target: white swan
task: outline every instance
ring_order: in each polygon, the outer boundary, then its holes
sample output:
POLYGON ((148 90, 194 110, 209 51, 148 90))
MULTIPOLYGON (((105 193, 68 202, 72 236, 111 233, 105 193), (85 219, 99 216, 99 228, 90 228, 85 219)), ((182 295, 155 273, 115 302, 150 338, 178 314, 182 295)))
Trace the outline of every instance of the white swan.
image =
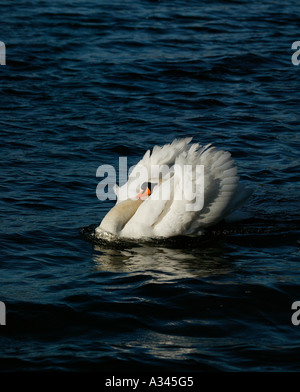
POLYGON ((171 237, 180 235, 187 236, 200 235, 205 228, 216 224, 228 216, 245 202, 253 191, 240 184, 236 166, 229 152, 222 151, 211 145, 202 146, 197 143, 190 144, 192 137, 183 139, 176 139, 171 143, 161 147, 155 146, 152 151, 148 150, 129 176, 127 183, 120 187, 115 185, 114 189, 117 196, 116 205, 109 211, 95 231, 96 237, 114 236, 133 239, 144 238, 171 237))

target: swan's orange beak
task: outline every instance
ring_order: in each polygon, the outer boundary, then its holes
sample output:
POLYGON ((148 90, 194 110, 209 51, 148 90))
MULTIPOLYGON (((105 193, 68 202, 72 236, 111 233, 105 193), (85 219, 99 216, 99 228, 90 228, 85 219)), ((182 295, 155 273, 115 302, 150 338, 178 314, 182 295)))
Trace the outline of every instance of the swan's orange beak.
POLYGON ((148 187, 147 187, 145 191, 144 192, 140 192, 137 196, 137 199, 141 199, 140 198, 149 196, 151 193, 151 192, 148 187))

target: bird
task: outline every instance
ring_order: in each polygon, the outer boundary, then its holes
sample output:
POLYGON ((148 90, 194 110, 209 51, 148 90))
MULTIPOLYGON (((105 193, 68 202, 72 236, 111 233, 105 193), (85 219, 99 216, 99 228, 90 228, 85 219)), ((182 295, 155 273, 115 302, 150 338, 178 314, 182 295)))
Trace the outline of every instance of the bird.
POLYGON ((155 145, 152 150, 147 150, 143 157, 134 167, 128 177, 128 181, 122 186, 115 185, 116 203, 104 217, 95 230, 96 238, 106 237, 139 240, 137 239, 170 238, 178 236, 186 236, 190 237, 201 236, 207 228, 215 225, 229 217, 240 207, 244 204, 254 191, 241 183, 238 174, 238 169, 232 157, 230 152, 222 150, 211 144, 202 145, 197 142, 192 142, 192 137, 174 139, 171 143, 160 146, 155 145))

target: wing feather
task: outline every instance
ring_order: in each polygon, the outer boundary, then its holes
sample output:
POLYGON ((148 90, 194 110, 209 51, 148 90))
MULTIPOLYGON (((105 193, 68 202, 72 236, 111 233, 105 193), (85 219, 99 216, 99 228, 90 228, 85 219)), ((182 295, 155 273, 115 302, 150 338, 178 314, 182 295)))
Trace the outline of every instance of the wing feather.
MULTIPOLYGON (((250 195, 252 191, 239 184, 238 170, 230 153, 226 151, 220 150, 210 144, 202 146, 197 143, 189 144, 193 138, 179 139, 175 139, 172 143, 161 147, 155 146, 152 151, 148 150, 136 167, 144 165, 148 171, 149 179, 152 165, 168 165, 169 171, 160 184, 154 190, 151 196, 144 201, 124 228, 122 232, 123 236, 139 237, 143 236, 154 237, 161 236, 166 237, 178 235, 197 235, 206 227, 216 224, 230 214, 243 203, 250 195), (193 169, 189 174, 194 191, 186 189, 186 185, 182 178, 182 174, 188 165, 193 169), (201 209, 189 210, 188 206, 204 197, 204 202, 201 209), (204 178, 200 178, 197 166, 204 166, 204 178), (195 199, 190 199, 192 194, 195 199)), ((128 182, 132 181, 135 175, 135 167, 130 176, 128 182)), ((118 195, 122 194, 122 187, 116 188, 118 195)))

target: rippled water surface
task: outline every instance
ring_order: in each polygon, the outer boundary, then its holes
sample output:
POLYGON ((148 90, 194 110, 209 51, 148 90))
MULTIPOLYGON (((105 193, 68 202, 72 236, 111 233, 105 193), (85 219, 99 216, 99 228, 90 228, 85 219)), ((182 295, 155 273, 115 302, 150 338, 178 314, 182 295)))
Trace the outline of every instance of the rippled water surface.
POLYGON ((0 300, 6 303, 6 325, 0 327, 0 370, 144 370, 299 371, 299 327, 291 324, 292 303, 300 299, 299 129, 300 67, 292 64, 292 42, 299 40, 299 5, 298 1, 182 1, 64 1, 2 0, 1 6, 0 40, 6 44, 6 66, 0 66, 1 213, 0 300), (178 240, 173 242, 120 244, 116 246, 90 241, 92 229, 113 205, 112 201, 99 201, 96 196, 98 165, 109 164, 118 167, 119 156, 126 156, 130 165, 134 164, 148 148, 190 135, 201 144, 212 143, 231 152, 238 164, 242 181, 256 190, 243 210, 251 215, 245 222, 215 228, 211 233, 195 241, 178 240))

